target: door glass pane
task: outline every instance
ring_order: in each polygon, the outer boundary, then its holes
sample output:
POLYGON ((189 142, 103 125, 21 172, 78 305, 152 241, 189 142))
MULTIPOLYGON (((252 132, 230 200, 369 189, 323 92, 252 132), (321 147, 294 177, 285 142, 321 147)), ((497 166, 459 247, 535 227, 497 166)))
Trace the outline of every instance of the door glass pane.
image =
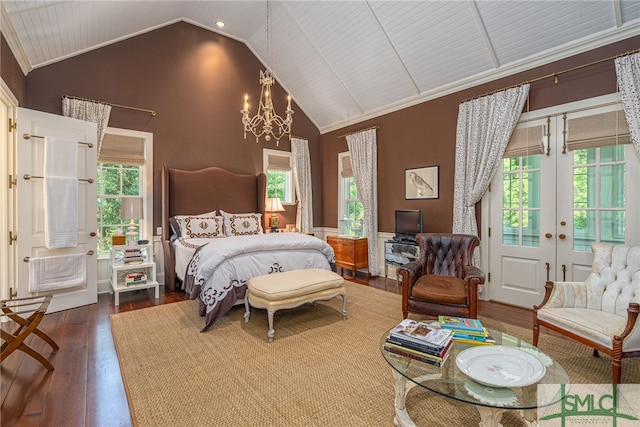
POLYGON ((626 220, 624 209, 626 205, 625 192, 625 155, 624 146, 608 146, 574 151, 573 191, 574 219, 574 250, 591 251, 591 244, 596 241, 619 243, 625 243, 626 220))
POLYGON ((591 164, 595 163, 596 159, 596 148, 591 148, 587 149, 582 149, 573 151, 574 161, 574 165, 582 165, 591 164))
POLYGON ((519 245, 519 210, 503 210, 503 244, 508 245, 519 245))
POLYGON ((523 174, 523 192, 522 203, 523 207, 536 208, 540 207, 540 171, 531 171, 523 174))
POLYGON ((591 251, 591 246, 596 240, 596 212, 592 210, 574 210, 573 217, 573 223, 574 227, 573 232, 573 244, 574 250, 583 251, 591 251))
POLYGON ((523 233, 522 246, 533 247, 539 247, 540 243, 540 210, 523 210, 523 233))
POLYGON ((605 208, 620 208, 625 206, 625 180, 624 165, 620 164, 614 165, 605 165, 601 167, 600 186, 600 207, 605 208))
POLYGON ((609 162, 613 162, 624 161, 625 145, 611 145, 613 146, 608 146, 600 148, 600 160, 604 163, 609 162))
POLYGON ((625 211, 602 211, 600 215, 600 241, 615 244, 625 244, 625 211))
POLYGON ((503 175, 503 244, 518 246, 538 247, 540 243, 540 213, 538 209, 540 205, 540 155, 503 159, 504 170, 503 175))
POLYGON ((595 203, 596 202, 595 195, 596 190, 595 179, 596 168, 592 166, 590 167, 582 167, 574 168, 573 182, 574 190, 574 207, 579 208, 592 208, 596 206, 595 203))

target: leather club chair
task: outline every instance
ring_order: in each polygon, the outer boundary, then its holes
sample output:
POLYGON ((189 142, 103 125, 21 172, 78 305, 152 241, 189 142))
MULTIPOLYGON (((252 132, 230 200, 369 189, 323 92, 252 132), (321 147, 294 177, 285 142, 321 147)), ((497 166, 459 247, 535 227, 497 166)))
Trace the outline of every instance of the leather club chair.
POLYGON ((407 318, 409 312, 432 316, 445 315, 472 318, 477 318, 477 303, 478 285, 484 284, 484 274, 481 269, 472 265, 473 251, 479 244, 479 238, 473 235, 453 234, 420 233, 415 236, 420 248, 420 254, 418 259, 398 268, 398 272, 402 278, 402 305, 403 317, 407 318))

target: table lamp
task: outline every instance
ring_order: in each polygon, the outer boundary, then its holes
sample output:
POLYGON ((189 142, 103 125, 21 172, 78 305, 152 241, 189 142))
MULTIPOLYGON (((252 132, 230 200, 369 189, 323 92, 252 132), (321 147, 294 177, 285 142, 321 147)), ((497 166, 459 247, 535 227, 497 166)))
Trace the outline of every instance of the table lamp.
POLYGON ((136 245, 138 233, 134 220, 141 219, 143 218, 143 201, 142 197, 126 197, 122 199, 121 208, 121 218, 130 220, 128 227, 128 231, 124 234, 127 236, 127 245, 136 245))
POLYGON ((277 212, 285 211, 285 210, 279 198, 278 197, 268 198, 266 203, 265 210, 267 212, 273 212, 269 219, 269 225, 272 232, 277 232, 279 225, 279 218, 277 212))

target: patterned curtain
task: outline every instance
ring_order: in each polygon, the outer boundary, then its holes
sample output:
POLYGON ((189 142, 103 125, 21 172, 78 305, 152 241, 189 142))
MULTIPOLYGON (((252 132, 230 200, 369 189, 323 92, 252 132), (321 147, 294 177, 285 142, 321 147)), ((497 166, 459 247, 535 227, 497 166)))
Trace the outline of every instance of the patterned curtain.
POLYGON ((312 185, 310 159, 308 144, 308 140, 294 137, 291 140, 291 149, 293 160, 293 177, 298 201, 296 221, 296 227, 301 233, 313 233, 313 216, 312 185))
POLYGON ((615 65, 619 90, 622 98, 626 118, 629 128, 632 142, 635 148, 638 157, 640 157, 640 53, 620 57, 615 59, 615 65))
POLYGON ((363 225, 366 231, 366 235, 368 242, 368 251, 369 273, 374 276, 378 276, 380 272, 378 264, 378 223, 377 182, 377 154, 376 129, 370 129, 346 136, 356 188, 364 210, 364 221, 363 225))
POLYGON ((98 132, 97 139, 97 154, 99 155, 103 138, 107 127, 112 106, 108 104, 82 100, 65 97, 62 100, 62 108, 64 116, 92 122, 96 123, 98 132))
MULTIPOLYGON (((479 235, 475 217, 475 205, 485 193, 501 161, 508 142, 520 116, 529 93, 528 84, 460 104, 457 127, 454 190, 453 233, 479 235)), ((476 266, 480 264, 479 250, 474 252, 474 262, 476 266)))

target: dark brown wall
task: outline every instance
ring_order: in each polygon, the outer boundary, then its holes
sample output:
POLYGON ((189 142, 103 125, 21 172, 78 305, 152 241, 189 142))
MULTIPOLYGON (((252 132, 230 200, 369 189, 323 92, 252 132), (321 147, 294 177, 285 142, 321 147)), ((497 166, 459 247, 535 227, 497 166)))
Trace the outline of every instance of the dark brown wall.
MULTIPOLYGON (((453 223, 453 199, 456 129, 459 104, 467 99, 554 73, 593 62, 635 49, 640 45, 640 36, 623 41, 505 78, 462 91, 325 134, 321 137, 323 169, 322 186, 324 190, 322 210, 322 224, 326 227, 337 227, 337 185, 338 153, 347 151, 346 139, 336 137, 373 126, 377 126, 378 174, 379 231, 394 232, 394 213, 395 209, 419 209, 423 210, 425 232, 451 232, 453 223), (404 169, 440 165, 440 199, 404 200, 404 169)), ((616 79, 613 59, 602 63, 559 75, 557 85, 552 77, 531 84, 529 110, 534 110, 616 92, 616 79)))
POLYGON ((0 75, 18 101, 19 105, 23 105, 25 98, 25 93, 26 79, 17 61, 3 35, 0 33, 0 75))
MULTIPOLYGON (((158 111, 156 115, 113 107, 109 126, 151 132, 154 136, 154 227, 160 226, 161 200, 161 187, 160 171, 163 163, 171 167, 191 170, 209 166, 220 166, 238 173, 256 173, 262 171, 262 148, 290 150, 290 142, 284 137, 277 148, 274 141, 255 143, 255 137, 243 138, 240 110, 242 106, 244 94, 248 91, 253 115, 260 95, 259 72, 264 67, 244 44, 210 31, 181 22, 50 65, 33 70, 26 78, 26 108, 61 114, 61 98, 64 94, 158 111)), ((293 103, 295 112, 292 134, 309 139, 313 178, 317 183, 321 182, 319 131, 301 110, 293 103)), ((273 91, 277 111, 282 114, 286 104, 286 95, 280 86, 276 85, 273 91)), ((281 216, 282 224, 295 223, 295 208, 291 205, 281 216)), ((316 223, 320 223, 320 188, 314 198, 316 223)))

